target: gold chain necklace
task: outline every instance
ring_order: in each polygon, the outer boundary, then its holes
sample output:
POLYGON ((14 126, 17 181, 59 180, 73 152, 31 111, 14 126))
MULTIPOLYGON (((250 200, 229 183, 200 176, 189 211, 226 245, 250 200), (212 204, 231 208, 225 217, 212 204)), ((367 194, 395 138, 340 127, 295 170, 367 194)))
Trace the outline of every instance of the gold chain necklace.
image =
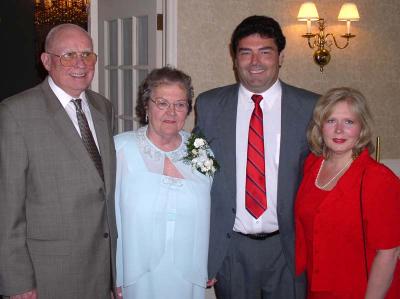
POLYGON ((320 173, 325 161, 325 158, 322 162, 315 180, 315 184, 318 188, 323 189, 324 189, 330 184, 341 174, 342 174, 345 169, 350 165, 353 160, 352 157, 344 166, 344 167, 337 172, 327 183, 322 186, 321 187, 318 183, 318 180, 320 173))

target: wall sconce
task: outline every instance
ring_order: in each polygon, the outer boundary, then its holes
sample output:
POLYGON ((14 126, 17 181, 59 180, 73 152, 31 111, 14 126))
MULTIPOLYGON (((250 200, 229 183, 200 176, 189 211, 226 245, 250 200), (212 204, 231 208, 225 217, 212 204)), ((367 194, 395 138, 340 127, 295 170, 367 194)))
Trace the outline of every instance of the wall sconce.
POLYGON ((315 4, 312 2, 304 2, 301 6, 297 17, 298 21, 307 21, 307 33, 301 36, 308 39, 308 44, 311 49, 316 49, 313 55, 314 60, 320 67, 320 71, 323 72, 323 67, 329 63, 331 57, 330 53, 332 42, 339 49, 345 49, 349 44, 350 39, 355 37, 355 35, 351 34, 350 29, 351 21, 358 21, 360 18, 356 5, 353 3, 344 3, 342 6, 338 16, 338 21, 347 21, 347 33, 340 36, 346 39, 346 43, 344 46, 340 46, 337 42, 335 36, 331 33, 324 34, 326 28, 324 19, 319 17, 315 4), (311 22, 317 21, 319 26, 319 32, 315 34, 311 32, 311 22))

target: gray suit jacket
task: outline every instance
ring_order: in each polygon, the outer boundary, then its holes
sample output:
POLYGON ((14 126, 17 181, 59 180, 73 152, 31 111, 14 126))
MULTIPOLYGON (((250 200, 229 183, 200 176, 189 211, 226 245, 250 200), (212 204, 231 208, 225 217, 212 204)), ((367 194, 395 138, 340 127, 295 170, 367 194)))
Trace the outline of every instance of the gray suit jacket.
MULTIPOLYGON (((210 142, 210 145, 221 168, 215 175, 211 193, 211 225, 208 269, 210 278, 215 277, 226 255, 229 245, 236 212, 236 120, 239 84, 235 84, 211 90, 199 95, 196 102, 196 124, 195 131, 201 131, 210 142)), ((278 220, 284 254, 288 264, 294 275, 294 224, 293 209, 295 196, 301 178, 302 164, 308 153, 308 147, 306 139, 306 129, 311 116, 314 105, 318 95, 305 90, 282 83, 282 104, 280 154, 277 201, 277 208, 278 220)))
POLYGON ((110 298, 110 290, 115 267, 116 229, 114 206, 115 171, 115 153, 113 139, 112 106, 104 97, 89 90, 86 91, 99 145, 104 171, 105 183, 100 177, 93 163, 69 117, 46 81, 38 86, 5 100, 0 105, 0 294, 6 295, 17 294, 36 288, 41 299, 99 298, 110 298))

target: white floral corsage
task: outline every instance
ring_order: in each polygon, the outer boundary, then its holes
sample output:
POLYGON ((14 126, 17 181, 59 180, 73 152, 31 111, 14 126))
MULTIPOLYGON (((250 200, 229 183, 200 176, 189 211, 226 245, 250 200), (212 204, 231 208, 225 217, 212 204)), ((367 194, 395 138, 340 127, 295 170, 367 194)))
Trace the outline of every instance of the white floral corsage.
POLYGON ((212 152, 208 143, 202 134, 199 135, 192 133, 188 139, 186 143, 186 147, 187 153, 183 158, 183 162, 191 165, 193 169, 195 169, 205 175, 212 177, 219 168, 220 167, 212 152))

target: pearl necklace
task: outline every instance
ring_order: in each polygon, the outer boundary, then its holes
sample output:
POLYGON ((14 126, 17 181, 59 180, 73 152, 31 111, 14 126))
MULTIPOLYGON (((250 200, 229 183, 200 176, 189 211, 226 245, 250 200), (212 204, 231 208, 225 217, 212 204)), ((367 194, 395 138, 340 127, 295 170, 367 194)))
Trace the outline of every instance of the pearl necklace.
POLYGON ((325 158, 322 162, 315 180, 315 184, 318 188, 323 189, 324 189, 332 183, 339 175, 343 173, 346 168, 350 165, 353 160, 352 157, 344 166, 344 167, 337 172, 327 183, 322 186, 318 184, 318 180, 320 173, 325 161, 325 158))

